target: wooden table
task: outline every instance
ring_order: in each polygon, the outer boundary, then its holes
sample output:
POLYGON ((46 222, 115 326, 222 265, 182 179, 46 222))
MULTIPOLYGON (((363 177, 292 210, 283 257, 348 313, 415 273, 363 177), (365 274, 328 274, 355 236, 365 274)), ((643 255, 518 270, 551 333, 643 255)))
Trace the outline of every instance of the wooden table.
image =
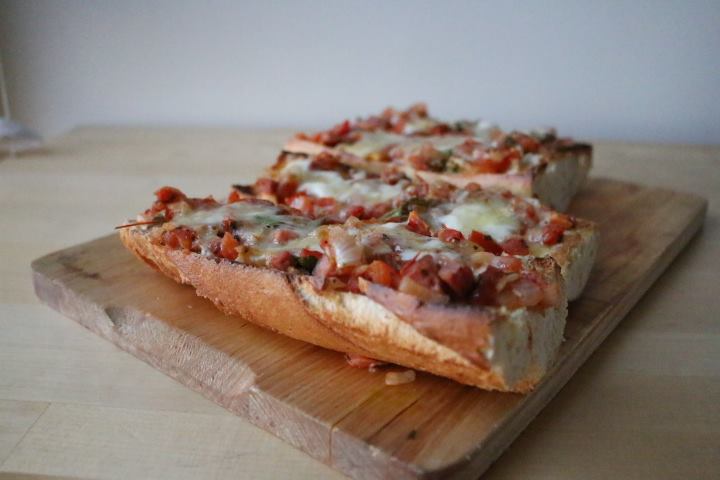
MULTIPOLYGON (((251 181, 274 157, 287 131, 240 131, 228 129, 161 129, 81 128, 50 143, 45 151, 0 162, 0 451, 0 472, 21 472, 29 478, 48 476, 93 478, 344 478, 334 471, 231 414, 38 303, 31 288, 29 261, 43 254, 108 233, 116 223, 146 207, 156 186, 173 184, 192 194, 225 194, 230 183, 251 181)), ((720 147, 639 145, 598 142, 594 175, 610 176, 697 193, 711 200, 706 226, 631 313, 551 403, 488 472, 484 478, 719 478, 720 466, 720 147)))

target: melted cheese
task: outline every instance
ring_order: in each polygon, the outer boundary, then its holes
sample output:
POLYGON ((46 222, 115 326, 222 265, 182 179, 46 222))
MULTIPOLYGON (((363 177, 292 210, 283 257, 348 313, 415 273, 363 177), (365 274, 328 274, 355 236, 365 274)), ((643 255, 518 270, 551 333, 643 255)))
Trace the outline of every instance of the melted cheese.
POLYGON ((397 145, 403 148, 410 149, 414 148, 426 143, 431 143, 436 150, 447 151, 463 143, 470 137, 462 135, 449 135, 427 136, 411 137, 382 132, 368 132, 363 134, 362 138, 358 141, 352 144, 340 145, 338 148, 348 153, 364 158, 370 154, 382 150, 391 145, 397 145))
POLYGON ((286 174, 295 176, 300 182, 299 191, 317 197, 329 197, 343 203, 373 204, 387 201, 400 196, 403 192, 402 184, 389 185, 377 179, 368 179, 364 172, 357 172, 353 178, 345 179, 337 172, 329 171, 310 170, 310 160, 294 160, 287 163, 282 172, 286 174))
POLYGON ((430 142, 436 150, 443 151, 448 151, 457 146, 467 141, 469 137, 460 135, 444 135, 440 136, 418 137, 417 139, 413 139, 415 144, 420 145, 420 144, 430 142))
POLYGON ((498 130, 498 126, 490 122, 480 120, 475 123, 474 128, 474 135, 477 140, 484 143, 489 143, 492 139, 492 135, 498 130))
POLYGON ((212 241, 218 238, 217 233, 222 222, 226 219, 234 220, 238 225, 237 234, 241 239, 243 244, 260 249, 257 260, 261 259, 265 253, 272 253, 278 251, 286 251, 297 252, 304 248, 319 249, 319 241, 315 232, 320 222, 301 217, 284 214, 275 206, 261 203, 243 202, 238 202, 209 209, 201 209, 186 213, 176 214, 172 221, 174 225, 192 227, 198 234, 201 246, 201 251, 204 255, 211 256, 208 247, 212 241), (274 243, 272 238, 276 229, 290 230, 298 234, 298 238, 289 241, 283 244, 274 243))
POLYGON ((272 256, 280 252, 288 252, 299 256, 303 249, 322 251, 320 239, 333 239, 332 229, 342 229, 351 245, 358 245, 369 255, 395 254, 400 261, 409 261, 419 256, 430 255, 436 258, 448 258, 468 261, 474 251, 468 250, 462 246, 444 242, 436 238, 417 234, 407 229, 407 223, 371 223, 356 222, 343 225, 321 225, 322 221, 285 213, 279 208, 270 204, 249 202, 239 202, 216 207, 176 213, 171 223, 193 228, 197 234, 201 255, 213 258, 217 253, 217 243, 224 233, 222 222, 227 219, 235 221, 234 234, 240 241, 238 262, 264 266, 272 256), (295 232, 298 237, 283 243, 277 243, 275 234, 279 229, 295 232))
POLYGON ((430 118, 417 118, 407 123, 406 124, 403 133, 407 135, 410 135, 418 132, 422 132, 430 129, 438 125, 438 121, 430 118))
POLYGON ((392 133, 380 132, 366 132, 362 134, 361 139, 351 144, 340 145, 338 148, 354 155, 364 158, 371 153, 379 151, 391 145, 402 143, 406 137, 392 133))
POLYGON ((229 218, 234 220, 243 221, 254 220, 258 217, 270 219, 280 222, 289 217, 278 213, 278 208, 272 205, 260 203, 244 202, 237 202, 210 209, 200 209, 184 214, 176 214, 172 222, 178 225, 196 228, 202 226, 206 226, 220 224, 224 219, 229 218))
POLYGON ((475 230, 492 236, 495 241, 502 241, 519 230, 520 224, 509 205, 498 201, 488 201, 463 204, 454 206, 450 212, 438 218, 438 221, 450 228, 461 231, 467 238, 475 230))
POLYGON ((453 257, 458 255, 449 244, 436 238, 417 234, 408 230, 405 223, 388 223, 375 226, 374 230, 382 233, 388 236, 398 247, 397 252, 403 261, 408 261, 413 259, 419 254, 429 254, 434 256, 441 253, 453 257))

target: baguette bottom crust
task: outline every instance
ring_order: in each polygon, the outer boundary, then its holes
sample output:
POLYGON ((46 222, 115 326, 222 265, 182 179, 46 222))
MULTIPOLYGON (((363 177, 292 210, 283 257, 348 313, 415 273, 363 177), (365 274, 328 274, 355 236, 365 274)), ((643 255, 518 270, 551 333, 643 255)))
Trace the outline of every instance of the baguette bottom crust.
POLYGON ((152 244, 146 235, 133 227, 120 232, 121 241, 133 253, 151 266, 179 283, 192 285, 198 295, 209 299, 223 312, 296 339, 341 352, 356 354, 429 372, 484 389, 524 393, 533 389, 552 364, 562 340, 567 314, 567 302, 563 297, 557 307, 541 312, 518 310, 486 323, 477 331, 482 338, 474 339, 487 360, 487 365, 479 365, 436 339, 424 335, 380 304, 363 295, 346 292, 317 291, 308 276, 292 275, 279 271, 208 259, 199 255, 152 244))

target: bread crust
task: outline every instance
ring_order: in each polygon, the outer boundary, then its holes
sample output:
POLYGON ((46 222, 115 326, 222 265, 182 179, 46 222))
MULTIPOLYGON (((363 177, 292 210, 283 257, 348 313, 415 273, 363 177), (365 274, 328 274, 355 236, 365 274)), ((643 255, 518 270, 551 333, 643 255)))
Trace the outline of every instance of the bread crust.
POLYGON ((594 264, 599 244, 599 232, 595 223, 584 219, 576 219, 576 224, 573 229, 565 233, 561 246, 553 252, 551 256, 560 265, 562 275, 566 285, 567 296, 569 301, 575 300, 580 296, 586 285, 594 264))
POLYGON ((543 203, 558 211, 566 211, 574 197, 585 183, 592 165, 592 149, 590 145, 579 143, 565 146, 560 150, 553 153, 548 163, 542 165, 532 171, 532 179, 531 192, 543 203))
POLYGON ((120 232, 121 241, 133 253, 154 268, 176 281, 193 286, 198 295, 209 299, 223 312, 291 337, 330 349, 370 357, 447 377, 466 384, 490 390, 526 392, 533 388, 551 365, 562 339, 566 314, 566 301, 563 297, 557 307, 540 312, 521 310, 508 314, 488 314, 466 319, 470 323, 472 336, 467 338, 486 361, 479 361, 456 343, 458 336, 446 335, 440 325, 451 320, 440 310, 433 312, 437 319, 424 327, 402 318, 394 312, 366 296, 347 292, 316 291, 310 277, 205 258, 198 254, 172 249, 151 243, 148 235, 138 228, 128 228, 120 232))

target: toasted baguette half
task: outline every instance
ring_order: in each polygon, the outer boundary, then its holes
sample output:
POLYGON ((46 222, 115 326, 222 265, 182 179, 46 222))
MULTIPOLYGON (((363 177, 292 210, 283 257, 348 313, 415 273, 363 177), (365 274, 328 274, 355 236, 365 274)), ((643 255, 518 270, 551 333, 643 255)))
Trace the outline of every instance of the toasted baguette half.
MULTIPOLYGON (((538 244, 539 249, 531 251, 534 256, 541 257, 548 255, 555 259, 560 266, 566 284, 568 299, 570 301, 577 299, 582 292, 586 284, 593 266, 598 246, 598 231, 596 223, 575 217, 575 225, 565 232, 563 239, 557 244, 550 247, 544 247, 538 244)), ((277 163, 268 169, 268 177, 283 182, 283 169, 288 163, 298 159, 313 158, 310 154, 296 154, 285 152, 279 156, 277 163)), ((445 184, 443 175, 431 174, 436 176, 425 179, 431 185, 445 184)), ((277 203, 277 196, 262 196, 267 199, 277 203)), ((346 192, 351 190, 351 181, 347 181, 346 192)), ((366 184, 365 192, 373 188, 370 184, 366 184)), ((519 177, 504 175, 505 180, 519 177)), ((351 167, 362 170, 362 166, 350 165, 351 167)), ((314 178, 311 182, 316 183, 322 180, 314 178)), ((486 177, 501 177, 498 175, 486 175, 486 177)), ((300 176, 301 187, 305 180, 300 176)), ((302 142, 318 145, 301 140, 295 141, 302 142)), ((348 157, 342 157, 344 164, 348 157)), ((570 160, 559 160, 563 162, 570 162, 570 160)), ((482 231, 482 226, 476 228, 482 231)), ((398 199, 402 194, 398 193, 398 199)), ((460 200, 459 205, 464 202, 460 200)))
MULTIPOLYGON (((403 169, 410 178, 417 177, 428 183, 443 181, 463 188, 472 183, 476 184, 484 188, 496 188, 508 190, 517 195, 527 197, 536 197, 544 204, 558 211, 566 211, 572 199, 583 186, 592 166, 592 145, 577 143, 563 146, 560 150, 553 152, 547 162, 520 173, 495 174, 491 173, 475 174, 466 174, 438 173, 414 169, 410 167, 403 169)), ((338 151, 303 139, 293 138, 284 145, 284 151, 290 153, 313 155, 326 151, 338 151)), ((358 159, 352 166, 359 166, 365 162, 365 169, 374 170, 379 164, 358 159)))
POLYGON ((560 154, 556 154, 548 163, 518 174, 443 174, 412 169, 408 169, 407 174, 416 176, 429 183, 437 181, 444 181, 462 188, 472 183, 479 185, 484 188, 499 188, 508 190, 517 195, 527 197, 536 197, 544 204, 558 211, 566 211, 574 197, 584 184, 592 165, 592 150, 589 145, 577 144, 571 149, 560 154))
MULTIPOLYGON (((175 281, 193 286, 197 294, 210 300, 222 311, 290 337, 341 352, 364 356, 429 372, 484 389, 523 393, 532 390, 552 364, 562 341, 568 302, 563 295, 555 307, 539 311, 521 309, 506 313, 500 309, 421 305, 414 298, 374 284, 363 283, 366 295, 333 291, 317 291, 310 277, 206 258, 198 254, 152 244, 143 229, 129 228, 119 232, 125 246, 139 258, 175 281), (393 295, 405 296, 392 303, 386 301, 393 295), (395 303, 396 308, 384 306, 395 303)), ((537 261, 544 264, 546 275, 559 278, 558 265, 550 258, 537 261)))

